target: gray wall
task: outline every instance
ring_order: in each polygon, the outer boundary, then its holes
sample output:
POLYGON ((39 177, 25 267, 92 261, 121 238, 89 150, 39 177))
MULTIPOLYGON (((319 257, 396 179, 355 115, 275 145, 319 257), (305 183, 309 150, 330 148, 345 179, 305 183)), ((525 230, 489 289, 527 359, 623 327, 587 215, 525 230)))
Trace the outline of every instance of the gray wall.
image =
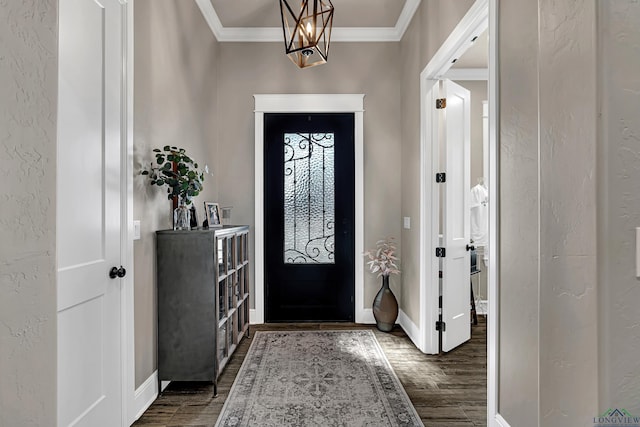
POLYGON ((500 2, 500 92, 500 214, 500 279, 499 410, 511 425, 538 426, 538 406, 539 342, 538 338, 539 284, 538 253, 539 246, 538 151, 537 71, 538 67, 537 46, 538 28, 536 2, 522 1, 500 2))
POLYGON ((470 108, 471 120, 471 153, 470 186, 473 187, 478 183, 478 178, 483 178, 483 125, 482 112, 483 106, 482 101, 488 100, 487 81, 454 81, 458 84, 469 90, 471 95, 471 104, 470 108))
POLYGON ((540 407, 540 423, 546 426, 567 426, 567 420, 590 421, 592 412, 598 412, 597 395, 597 317, 583 314, 597 312, 596 229, 596 72, 595 2, 591 0, 545 0, 539 2, 539 55, 539 103, 540 251, 540 407))
POLYGON ((205 176, 204 191, 194 200, 200 224, 204 218, 203 201, 217 201, 219 178, 216 153, 218 138, 217 84, 218 44, 195 2, 179 0, 136 0, 134 4, 135 33, 134 132, 134 219, 141 219, 141 239, 134 242, 135 330, 135 379, 137 387, 153 373, 156 365, 155 230, 172 228, 172 209, 164 188, 151 187, 146 178, 137 174, 142 166, 153 160, 152 149, 170 145, 182 147, 198 162, 201 169, 208 164, 211 173, 205 176))
POLYGON ((596 155, 596 71, 595 2, 587 0, 541 1, 537 4, 524 0, 500 3, 500 153, 500 230, 501 234, 500 285, 501 298, 499 410, 512 426, 562 426, 586 424, 598 412, 597 343, 596 290, 596 155))
MULTIPOLYGON (((301 71, 286 57, 281 43, 221 43, 220 47, 219 70, 219 127, 220 143, 218 147, 219 165, 219 201, 225 206, 233 206, 231 222, 254 226, 254 94, 285 93, 365 93, 364 136, 364 172, 365 248, 373 247, 378 239, 385 236, 400 236, 401 217, 400 206, 400 163, 401 141, 400 114, 400 73, 397 65, 400 57, 397 43, 332 43, 328 64, 301 71)), ((365 271, 364 305, 369 308, 380 285, 379 279, 365 271)), ((399 298, 401 277, 395 276, 391 278, 393 290, 399 298)), ((364 262, 363 258, 355 262, 364 262)))
POLYGON ((54 0, 34 2, 0 1, 0 153, 0 199, 2 203, 0 210, 0 426, 37 426, 52 425, 56 419, 56 344, 56 196, 56 155, 58 2, 54 0))
POLYGON ((640 42, 640 3, 636 0, 607 0, 598 2, 599 52, 599 75, 598 79, 600 116, 598 163, 598 242, 598 277, 600 286, 598 296, 599 338, 599 393, 601 410, 611 407, 625 408, 635 415, 640 414, 640 335, 637 328, 640 323, 640 281, 635 276, 635 227, 640 226, 640 57, 638 49, 640 42))
POLYGON ((473 0, 446 1, 442 0, 423 0, 400 44, 401 56, 400 61, 402 83, 401 90, 402 167, 400 192, 402 196, 401 207, 402 216, 411 217, 411 230, 402 230, 402 277, 403 295, 399 305, 415 324, 419 323, 420 312, 419 303, 420 288, 419 280, 420 206, 420 74, 430 60, 473 3, 473 0))

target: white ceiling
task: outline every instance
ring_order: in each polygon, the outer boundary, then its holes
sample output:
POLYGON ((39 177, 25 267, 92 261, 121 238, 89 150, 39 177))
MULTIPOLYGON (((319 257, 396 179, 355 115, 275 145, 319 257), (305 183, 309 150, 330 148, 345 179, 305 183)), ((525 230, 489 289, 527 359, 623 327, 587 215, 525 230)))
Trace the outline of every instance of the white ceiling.
MULTIPOLYGON (((334 7, 334 27, 395 27, 406 1, 405 0, 331 0, 334 7)), ((212 5, 224 27, 277 27, 281 25, 279 0, 211 0, 212 5)), ((293 8, 300 5, 300 0, 289 0, 289 5, 293 8)))
MULTIPOLYGON (((413 16, 419 5, 421 0, 331 0, 334 7, 334 19, 331 42, 347 41, 370 42, 400 41, 413 16)), ((282 25, 279 0, 195 0, 212 30, 218 41, 271 42, 279 42, 282 38, 282 25)), ((291 5, 301 0, 289 0, 291 5)))

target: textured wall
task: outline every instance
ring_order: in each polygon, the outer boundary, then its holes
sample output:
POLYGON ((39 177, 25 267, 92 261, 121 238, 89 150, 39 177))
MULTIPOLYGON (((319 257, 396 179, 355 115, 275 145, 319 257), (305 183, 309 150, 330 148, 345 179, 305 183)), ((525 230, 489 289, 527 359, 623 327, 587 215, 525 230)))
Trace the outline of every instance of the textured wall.
POLYGON ((597 313, 596 235, 596 57, 595 4, 594 0, 539 0, 539 127, 540 231, 540 339, 540 423, 545 426, 560 427, 588 422, 599 410, 597 406, 597 317, 585 313, 597 313))
POLYGON ((49 426, 56 418, 56 344, 55 195, 57 72, 57 0, 0 2, 0 140, 0 203, 0 375, 0 426, 49 426))
MULTIPOLYGON (((220 47, 219 76, 219 103, 220 143, 218 148, 219 160, 219 200, 224 205, 233 206, 232 222, 254 226, 254 94, 285 93, 364 93, 364 172, 365 248, 372 247, 379 238, 386 236, 400 237, 400 142, 401 138, 400 119, 400 78, 398 66, 399 54, 396 43, 332 43, 328 64, 300 71, 285 55, 281 43, 222 43, 220 47)), ((379 286, 379 279, 365 271, 364 304, 370 307, 379 286)), ((391 278, 393 291, 400 295, 400 275, 391 278)), ((355 262, 364 262, 363 257, 355 262)))
POLYGON ((137 175, 142 164, 148 164, 153 158, 151 149, 171 145, 181 146, 198 162, 201 169, 208 163, 211 173, 205 176, 204 192, 195 199, 199 223, 203 221, 204 212, 203 201, 216 201, 220 175, 217 169, 217 68, 218 44, 195 2, 179 0, 135 0, 134 5, 135 34, 134 59, 135 72, 134 92, 134 219, 141 219, 141 239, 134 243, 135 327, 136 388, 156 370, 155 230, 172 228, 171 202, 167 200, 164 188, 151 187, 145 177, 137 175))
POLYGON ((640 311, 637 306, 640 299, 640 279, 635 277, 635 228, 640 226, 640 11, 640 3, 636 0, 607 0, 598 2, 599 47, 600 130, 600 143, 598 171, 599 181, 598 205, 599 209, 598 238, 599 300, 600 400, 600 411, 612 407, 625 408, 634 415, 640 415, 640 336, 640 311))
POLYGON ((420 74, 429 61, 472 5, 474 0, 447 1, 443 0, 423 0, 401 42, 401 112, 402 144, 401 153, 402 159, 401 190, 402 198, 401 215, 411 217, 411 230, 402 229, 402 282, 404 291, 400 306, 415 324, 419 324, 420 308, 419 260, 420 238, 420 74))
POLYGON ((499 411, 512 426, 553 426, 584 425, 597 411, 597 319, 591 314, 596 312, 596 229, 595 186, 596 112, 594 2, 569 0, 532 2, 520 0, 500 3, 500 185, 500 228, 501 238, 500 281, 501 303, 500 334, 499 411))
POLYGON ((499 411, 511 425, 527 427, 538 425, 538 307, 538 288, 539 284, 538 255, 539 233, 537 91, 538 45, 537 3, 526 0, 500 2, 500 31, 499 48, 501 60, 499 67, 500 77, 500 234, 500 278, 499 411))

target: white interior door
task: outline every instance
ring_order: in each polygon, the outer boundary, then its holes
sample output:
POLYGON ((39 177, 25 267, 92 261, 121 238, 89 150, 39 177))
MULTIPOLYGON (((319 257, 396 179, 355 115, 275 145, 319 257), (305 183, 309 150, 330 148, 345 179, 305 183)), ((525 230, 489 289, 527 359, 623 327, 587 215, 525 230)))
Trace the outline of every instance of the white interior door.
POLYGON ((58 426, 118 426, 123 424, 121 373, 121 345, 120 312, 121 280, 109 278, 110 268, 121 266, 120 233, 121 222, 120 198, 122 78, 122 17, 124 6, 116 0, 59 0, 59 83, 57 176, 58 348, 58 426))
POLYGON ((470 254, 467 248, 470 242, 469 194, 470 190, 470 91, 448 80, 443 80, 441 84, 441 94, 446 100, 446 107, 443 111, 444 117, 441 133, 443 139, 446 180, 444 185, 442 225, 444 245, 446 252, 442 262, 443 277, 442 282, 442 315, 445 326, 442 341, 442 351, 449 351, 470 339, 470 254))

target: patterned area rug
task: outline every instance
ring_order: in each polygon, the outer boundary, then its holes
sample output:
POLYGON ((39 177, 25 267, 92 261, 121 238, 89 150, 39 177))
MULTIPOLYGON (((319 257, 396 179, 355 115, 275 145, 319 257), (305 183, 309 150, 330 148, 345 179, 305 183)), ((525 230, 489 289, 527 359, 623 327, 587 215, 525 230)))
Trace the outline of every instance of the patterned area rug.
POLYGON ((256 332, 250 348, 217 421, 216 427, 241 426, 280 427, 292 426, 301 427, 348 427, 423 426, 416 412, 371 330, 358 331, 298 331, 256 332))

